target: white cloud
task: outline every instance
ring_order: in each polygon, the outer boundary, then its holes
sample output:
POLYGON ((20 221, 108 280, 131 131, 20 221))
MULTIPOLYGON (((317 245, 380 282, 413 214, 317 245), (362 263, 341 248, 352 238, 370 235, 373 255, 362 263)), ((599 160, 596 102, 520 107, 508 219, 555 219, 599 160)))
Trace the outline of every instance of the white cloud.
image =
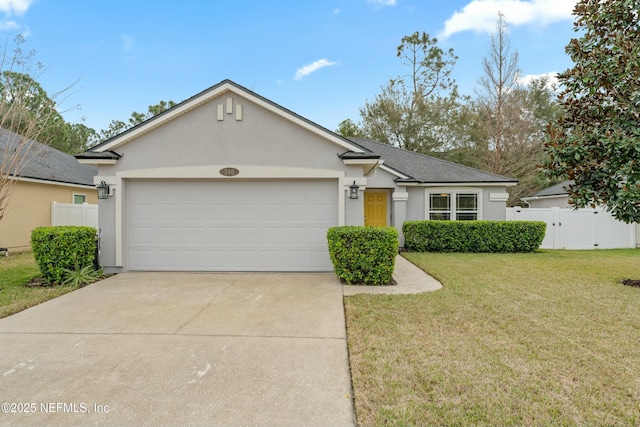
POLYGON ((14 15, 23 15, 28 9, 33 1, 34 0, 0 0, 0 12, 3 12, 9 16, 14 15))
POLYGON ((304 77, 307 76, 323 67, 332 66, 336 64, 336 62, 325 59, 320 59, 297 70, 294 79, 296 80, 300 80, 304 77))
POLYGON ((375 6, 395 6, 396 2, 396 0, 367 0, 367 2, 375 6))
POLYGON ((14 21, 9 21, 0 21, 0 31, 10 31, 19 29, 21 27, 14 21))
POLYGON ((456 11, 445 23, 444 28, 440 34, 440 38, 446 38, 456 33, 470 30, 474 31, 491 33, 495 31, 498 12, 502 12, 505 16, 506 21, 511 25, 516 26, 530 24, 540 25, 544 26, 558 21, 573 20, 572 13, 577 0, 473 0, 460 11, 456 11))
POLYGON ((553 71, 547 73, 532 75, 526 75, 519 78, 519 82, 524 85, 530 84, 533 80, 537 79, 546 78, 547 80, 547 87, 552 88, 557 87, 558 83, 557 74, 559 72, 553 71))
POLYGON ((335 14, 340 14, 341 12, 342 11, 338 8, 336 8, 332 10, 332 13, 335 14))

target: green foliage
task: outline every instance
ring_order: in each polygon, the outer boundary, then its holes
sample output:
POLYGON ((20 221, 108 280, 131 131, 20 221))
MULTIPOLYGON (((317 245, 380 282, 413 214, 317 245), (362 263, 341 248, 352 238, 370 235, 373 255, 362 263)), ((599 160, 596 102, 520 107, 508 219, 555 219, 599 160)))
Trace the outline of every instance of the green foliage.
POLYGON ((128 123, 118 120, 114 120, 109 124, 109 128, 101 130, 99 133, 94 133, 91 137, 91 142, 96 144, 108 139, 112 138, 125 131, 136 126, 153 117, 177 105, 177 103, 173 101, 165 101, 161 100, 158 104, 148 106, 147 113, 132 112, 131 116, 128 121, 128 123))
POLYGON ((447 125, 455 114, 459 106, 457 100, 457 87, 451 75, 452 71, 457 59, 452 50, 444 51, 437 45, 437 39, 431 37, 426 33, 415 32, 411 35, 403 37, 397 49, 397 56, 408 69, 408 74, 390 80, 372 102, 368 102, 359 110, 362 119, 359 132, 368 138, 409 150, 429 154, 442 150, 448 143, 447 125))
POLYGON ((568 187, 570 202, 577 207, 605 205, 617 219, 627 222, 640 222, 640 30, 640 0, 579 0, 574 9, 575 21, 574 30, 582 36, 571 40, 565 50, 576 65, 557 76, 563 90, 558 97, 564 113, 560 120, 548 126, 543 167, 548 176, 559 179, 570 179, 575 182, 568 187))
POLYGON ((74 226, 64 226, 60 227, 38 227, 32 231, 31 243, 34 255, 43 277, 50 284, 62 284, 65 279, 65 270, 75 270, 82 269, 88 266, 93 266, 96 250, 96 231, 94 227, 74 226))
POLYGON ((360 108, 360 119, 357 123, 350 119, 342 120, 336 132, 346 137, 362 137, 516 179, 520 182, 510 192, 509 205, 517 205, 519 198, 533 193, 545 187, 549 181, 540 171, 538 166, 543 160, 544 129, 549 121, 556 120, 560 113, 554 88, 546 78, 535 79, 524 85, 519 78, 517 52, 511 53, 506 19, 499 14, 497 30, 492 38, 489 54, 482 64, 482 73, 474 97, 459 94, 451 72, 457 60, 452 50, 442 50, 435 39, 420 31, 404 37, 396 52, 405 68, 403 75, 390 79, 373 99, 360 108))
POLYGON ((3 127, 21 135, 64 152, 72 154, 86 150, 89 135, 85 132, 86 126, 67 123, 58 111, 58 106, 55 100, 57 95, 50 97, 33 76, 27 73, 5 70, 0 73, 0 91, 4 101, 0 108, 3 115, 2 122, 3 127))
POLYGON ((405 241, 405 248, 411 251, 422 252, 487 252, 498 253, 521 252, 531 252, 538 249, 544 237, 546 229, 546 223, 539 221, 406 221, 403 225, 403 230, 405 241))
POLYGON ((329 251, 336 275, 342 280, 349 284, 380 285, 386 285, 391 283, 395 264, 395 258, 398 252, 398 231, 392 227, 371 227, 343 226, 330 228, 327 233, 329 251))
POLYGON ((363 132, 355 122, 348 118, 339 123, 339 127, 335 132, 342 136, 347 138, 356 137, 365 137, 363 132))
POLYGON ((103 275, 102 271, 94 269, 93 265, 87 265, 81 268, 77 263, 74 269, 63 269, 64 273, 64 279, 62 283, 64 285, 70 285, 78 287, 90 284, 100 279, 103 275))

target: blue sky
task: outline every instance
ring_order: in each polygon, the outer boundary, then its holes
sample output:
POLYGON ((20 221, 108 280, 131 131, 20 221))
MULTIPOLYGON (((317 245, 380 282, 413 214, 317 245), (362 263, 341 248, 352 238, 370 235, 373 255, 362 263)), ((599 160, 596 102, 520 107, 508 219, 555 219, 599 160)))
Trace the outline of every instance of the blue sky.
POLYGON ((26 35, 25 49, 35 49, 36 58, 47 67, 38 80, 50 96, 76 82, 58 101, 67 121, 82 123, 97 130, 106 128, 113 119, 126 121, 133 111, 146 112, 148 106, 163 100, 181 101, 227 78, 333 131, 344 118, 359 119, 358 109, 374 97, 387 80, 407 72, 394 53, 402 37, 421 30, 439 38, 442 49, 453 48, 459 59, 453 74, 463 94, 472 94, 481 73, 481 59, 487 54, 498 11, 502 12, 510 24, 512 49, 518 50, 523 77, 563 71, 572 65, 563 48, 574 35, 572 10, 576 0, 208 0, 157 1, 0 0, 0 31, 11 48, 15 34, 26 35))

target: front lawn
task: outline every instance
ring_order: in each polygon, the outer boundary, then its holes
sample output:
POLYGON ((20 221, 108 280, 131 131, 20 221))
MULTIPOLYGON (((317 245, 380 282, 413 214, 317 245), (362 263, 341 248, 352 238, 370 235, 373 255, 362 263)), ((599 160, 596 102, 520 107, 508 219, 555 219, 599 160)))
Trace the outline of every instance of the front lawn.
POLYGON ((435 292, 407 296, 361 295, 345 298, 348 338, 357 419, 360 426, 403 425, 536 425, 639 425, 640 418, 640 288, 620 285, 622 279, 640 279, 640 250, 546 251, 529 254, 464 254, 408 253, 405 257, 441 281, 445 287, 435 292))
POLYGON ((0 256, 0 318, 8 316, 53 298, 60 296, 77 288, 77 286, 28 286, 32 279, 40 277, 40 273, 37 265, 34 259, 32 252, 26 252, 9 255, 10 257, 0 256))

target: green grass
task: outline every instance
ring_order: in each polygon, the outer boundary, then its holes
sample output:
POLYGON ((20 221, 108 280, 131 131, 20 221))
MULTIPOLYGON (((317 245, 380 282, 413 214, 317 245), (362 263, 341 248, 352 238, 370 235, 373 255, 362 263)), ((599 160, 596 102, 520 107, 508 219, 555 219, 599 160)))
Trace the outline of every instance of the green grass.
POLYGON ((8 257, 0 256, 0 318, 5 317, 64 294, 76 289, 78 286, 26 286, 31 280, 40 276, 40 272, 31 252, 25 252, 23 253, 13 254, 8 257))
POLYGON ((349 349, 357 419, 360 426, 427 425, 555 425, 640 425, 640 289, 619 284, 625 278, 640 279, 640 250, 545 251, 529 254, 464 254, 408 253, 405 257, 441 281, 445 287, 435 292, 405 296, 361 295, 345 298, 349 349))

